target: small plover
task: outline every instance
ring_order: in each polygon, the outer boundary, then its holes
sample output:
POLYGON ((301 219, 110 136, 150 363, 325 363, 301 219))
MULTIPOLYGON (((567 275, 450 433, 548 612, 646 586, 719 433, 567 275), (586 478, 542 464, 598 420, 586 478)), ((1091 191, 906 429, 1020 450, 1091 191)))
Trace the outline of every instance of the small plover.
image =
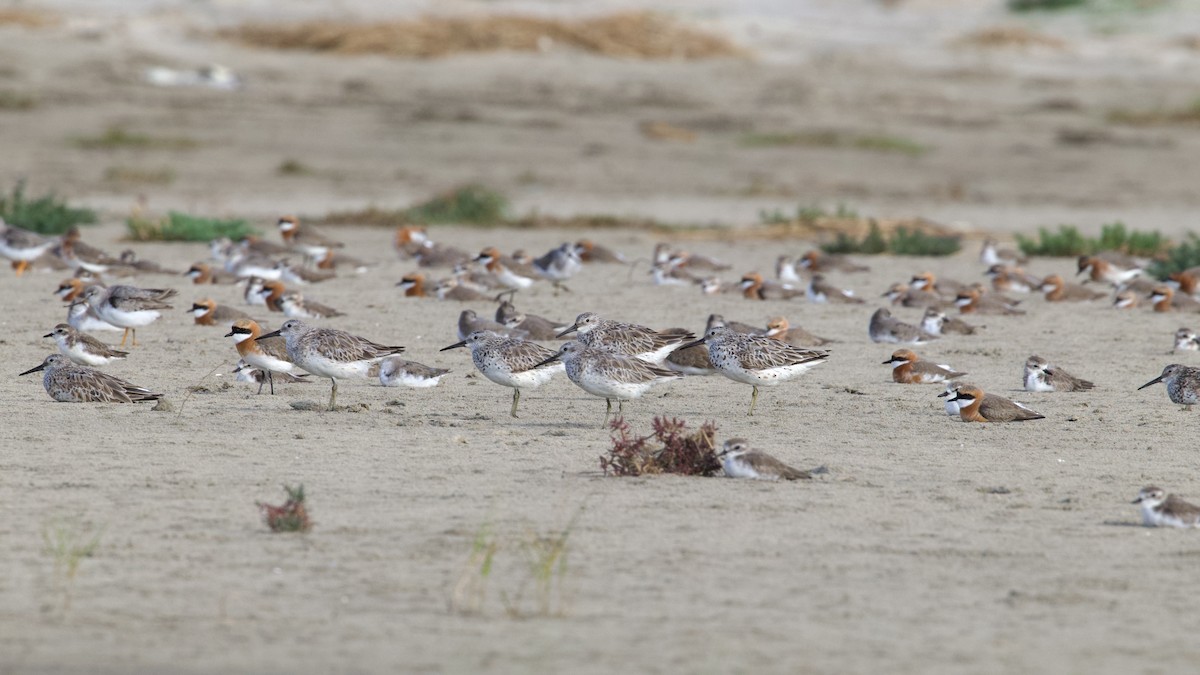
POLYGON ((479 317, 475 311, 467 309, 461 312, 457 323, 457 335, 460 340, 466 340, 468 336, 475 332, 486 331, 502 335, 524 339, 530 337, 526 331, 510 327, 489 319, 479 317))
POLYGON ((871 340, 876 343, 917 344, 923 344, 939 338, 915 326, 893 318, 889 310, 885 308, 880 308, 871 316, 868 327, 868 333, 871 340))
MULTIPOLYGON (((267 382, 271 382, 272 389, 275 374, 248 364, 244 359, 239 359, 232 373, 236 375, 236 381, 259 384, 257 394, 261 395, 263 387, 267 382)), ((308 372, 297 375, 286 373, 278 373, 281 381, 291 383, 310 383, 308 372)))
POLYGON ((319 319, 345 316, 345 313, 307 298, 297 291, 290 291, 279 297, 279 304, 285 316, 292 319, 319 319))
POLYGON ((1200 507, 1185 501, 1173 495, 1168 494, 1161 488, 1154 486, 1148 486, 1143 488, 1131 503, 1140 505, 1143 518, 1143 524, 1148 527, 1162 527, 1191 528, 1200 527, 1200 507))
POLYGON ((817 347, 832 343, 833 341, 810 333, 801 327, 790 327, 789 321, 784 316, 778 316, 768 319, 767 328, 765 335, 772 338, 797 347, 817 347))
POLYGON ((741 276, 740 287, 744 298, 752 300, 785 300, 806 295, 806 289, 793 286, 765 280, 762 275, 756 272, 751 272, 741 276))
POLYGON ((295 375, 296 367, 288 354, 285 339, 281 337, 263 338, 261 328, 256 321, 249 319, 239 319, 232 324, 231 329, 225 336, 232 339, 240 357, 251 366, 265 372, 270 388, 270 393, 274 394, 274 374, 295 375))
POLYGON ((205 298, 194 302, 189 312, 194 315, 194 324, 199 325, 227 325, 233 321, 240 319, 249 319, 249 315, 237 309, 224 305, 218 305, 214 300, 205 298))
POLYGON ((1154 286, 1147 297, 1152 304, 1153 311, 1163 313, 1175 311, 1194 312, 1200 310, 1200 302, 1189 295, 1181 293, 1177 294, 1173 288, 1164 284, 1154 286))
POLYGON ((173 289, 147 289, 124 285, 117 285, 107 288, 93 285, 86 288, 80 297, 86 302, 99 318, 113 325, 125 329, 120 346, 124 346, 127 338, 132 336, 132 346, 137 346, 136 335, 136 328, 147 326, 162 316, 160 310, 174 308, 166 302, 178 293, 173 289))
POLYGON ((330 239, 309 226, 301 226, 299 220, 294 216, 288 215, 280 218, 277 223, 282 238, 286 245, 301 252, 312 262, 323 258, 329 254, 333 248, 342 248, 344 244, 330 239))
POLYGON ((800 267, 809 272, 825 272, 834 270, 849 273, 870 271, 869 267, 855 263, 844 256, 824 253, 816 250, 810 250, 800 257, 798 263, 800 267))
POLYGON ((510 301, 504 300, 498 307, 495 314, 495 321, 510 329, 527 332, 528 339, 539 340, 552 340, 557 339, 558 334, 568 327, 569 323, 550 320, 540 316, 519 312, 510 301))
POLYGON ((984 241, 980 251, 979 259, 984 264, 990 266, 1000 264, 1022 264, 1027 261, 1024 256, 1011 249, 1005 249, 999 248, 997 242, 989 238, 984 241))
POLYGON ((162 395, 89 367, 72 364, 69 358, 62 354, 51 354, 39 365, 21 373, 21 376, 44 370, 43 385, 48 394, 56 401, 66 402, 130 403, 155 400, 160 399, 162 395))
POLYGON ((978 288, 969 288, 958 293, 955 297, 955 304, 963 314, 975 313, 980 314, 1013 315, 1024 315, 1024 311, 1016 308, 1016 303, 1007 300, 999 294, 990 294, 984 295, 978 288))
POLYGON ((767 453, 751 449, 747 441, 740 438, 731 438, 724 443, 722 449, 718 454, 726 477, 776 481, 785 480, 812 479, 810 472, 799 470, 789 466, 767 453))
POLYGON ((56 325, 51 332, 43 336, 54 339, 61 353, 66 356, 74 363, 91 366, 103 366, 115 360, 126 358, 129 353, 113 349, 88 334, 78 331, 65 322, 56 325))
POLYGON ((1040 419, 1044 419, 1044 416, 1015 401, 993 395, 987 395, 976 386, 959 386, 954 396, 950 401, 958 403, 960 419, 965 422, 1016 422, 1040 419))
POLYGON ((532 261, 532 267, 537 273, 547 280, 551 281, 555 289, 569 290, 563 283, 571 278, 582 269, 582 262, 574 244, 564 243, 558 247, 537 258, 532 261))
POLYGON ((192 280, 194 284, 198 285, 215 284, 234 284, 240 281, 239 277, 214 268, 210 265, 201 261, 192 265, 184 274, 192 280))
POLYGON ((0 217, 0 255, 10 260, 17 276, 23 274, 34 260, 40 257, 56 244, 58 240, 45 238, 31 231, 6 224, 4 220, 0 217))
POLYGON ((505 287, 513 289, 525 289, 530 287, 540 276, 531 265, 522 263, 511 257, 504 256, 494 247, 486 247, 474 260, 484 265, 489 272, 497 277, 505 287))
POLYGON ((390 356, 379 363, 379 380, 381 385, 387 387, 402 386, 412 388, 430 388, 438 385, 442 377, 449 373, 448 369, 434 368, 417 362, 405 360, 397 356, 390 356))
POLYGON ((1059 367, 1051 365, 1048 361, 1036 355, 1031 355, 1024 364, 1023 382, 1025 390, 1031 392, 1070 392, 1088 390, 1094 387, 1094 383, 1074 376, 1059 367))
POLYGON ((1174 351, 1200 351, 1200 338, 1195 331, 1186 327, 1182 327, 1176 331, 1174 338, 1174 351))
POLYGON ((901 349, 894 352, 889 360, 881 363, 892 366, 892 377, 894 382, 902 384, 916 384, 939 383, 965 376, 967 373, 954 371, 950 366, 943 364, 936 364, 920 359, 913 351, 906 349, 901 349))
POLYGON ((926 310, 922 320, 921 329, 934 336, 942 336, 946 334, 959 334, 968 335, 975 334, 979 327, 957 318, 947 316, 945 312, 935 306, 929 306, 926 310))
POLYGON ((1142 273, 1142 269, 1136 266, 1124 267, 1098 256, 1091 256, 1083 255, 1078 258, 1077 264, 1078 274, 1088 273, 1090 282, 1106 283, 1116 286, 1127 283, 1142 273))
POLYGON ((602 246, 597 245, 589 239, 581 239, 575 244, 578 255, 583 263, 619 263, 624 264, 628 262, 623 255, 602 246))
POLYGON ((827 282, 822 274, 814 274, 806 287, 806 296, 810 302, 819 303, 863 304, 864 300, 856 296, 853 291, 839 288, 827 282))
POLYGON ((1099 299, 1105 297, 1106 293, 1099 291, 1095 291, 1078 284, 1066 283, 1060 275, 1053 274, 1044 278, 1040 287, 1046 301, 1053 302, 1085 302, 1099 299))

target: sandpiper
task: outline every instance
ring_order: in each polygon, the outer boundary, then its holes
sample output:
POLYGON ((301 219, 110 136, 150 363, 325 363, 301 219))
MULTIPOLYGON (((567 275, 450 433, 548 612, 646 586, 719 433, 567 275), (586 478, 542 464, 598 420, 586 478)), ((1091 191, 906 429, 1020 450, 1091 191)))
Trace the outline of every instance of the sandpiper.
POLYGON ((140 272, 170 275, 179 275, 178 270, 172 270, 164 267, 159 264, 149 260, 141 259, 133 249, 125 249, 119 256, 119 260, 121 264, 140 272))
POLYGON ((944 303, 941 296, 930 291, 913 288, 907 284, 897 282, 892 284, 882 296, 888 298, 892 304, 907 307, 938 306, 944 303))
POLYGON ((659 332, 644 326, 604 319, 592 312, 585 312, 578 315, 574 323, 565 330, 559 333, 558 338, 577 332, 579 341, 590 347, 633 356, 653 364, 661 365, 668 355, 686 341, 695 337, 691 332, 659 332))
POLYGON ((210 264, 199 262, 192 265, 184 274, 192 280, 194 284, 198 285, 211 284, 230 284, 237 283, 240 279, 235 275, 213 268, 210 264))
MULTIPOLYGON (((236 375, 237 382, 258 383, 257 395, 261 395, 264 384, 270 382, 273 390, 273 381, 275 374, 249 364, 243 359, 239 359, 232 373, 236 375)), ((294 383, 308 383, 309 373, 302 373, 295 375, 288 373, 277 373, 283 382, 294 383)))
POLYGON ((775 386, 783 383, 822 363, 829 356, 829 352, 823 350, 799 348, 765 336, 749 335, 738 333, 727 327, 716 327, 709 330, 700 340, 683 345, 689 347, 703 343, 707 345, 712 363, 724 375, 734 381, 752 385, 752 398, 748 414, 752 416, 756 403, 759 386, 775 386))
POLYGON ((759 335, 767 335, 770 330, 757 327, 743 322, 726 320, 723 315, 717 314, 710 314, 706 322, 705 333, 715 327, 724 326, 740 333, 759 335))
POLYGON ((516 418, 521 389, 535 388, 549 381, 555 374, 564 370, 564 364, 551 364, 549 360, 555 352, 536 343, 487 331, 476 331, 461 341, 439 350, 445 351, 466 346, 471 349, 473 363, 480 373, 493 382, 514 389, 510 415, 516 418))
POLYGON ((655 385, 683 377, 680 373, 649 363, 637 357, 591 347, 578 340, 572 340, 563 344, 556 353, 542 361, 539 365, 544 365, 560 359, 564 362, 568 379, 588 393, 606 400, 605 424, 611 412, 613 399, 618 400, 618 412, 623 411, 623 401, 639 398, 655 385))
POLYGON ((1059 367, 1051 365, 1047 360, 1032 354, 1025 363, 1023 379, 1025 391, 1034 392, 1068 392, 1088 390, 1094 387, 1094 383, 1074 376, 1059 367))
POLYGON ((783 480, 812 479, 811 473, 790 467, 774 457, 764 452, 751 449, 747 441, 740 438, 731 438, 724 443, 722 449, 718 454, 726 477, 776 481, 783 480))
POLYGON ((81 233, 78 226, 72 226, 63 235, 57 251, 60 259, 71 268, 82 268, 94 273, 103 274, 113 270, 110 268, 122 266, 119 259, 81 241, 81 233))
POLYGON ((744 298, 754 300, 784 300, 806 295, 806 289, 794 287, 790 285, 767 281, 758 272, 751 272, 742 276, 740 287, 744 298))
POLYGON ((600 263, 627 263, 626 258, 621 254, 605 247, 597 245, 589 239, 580 239, 576 244, 576 250, 582 262, 587 263, 599 262, 600 263))
MULTIPOLYGON (((673 371, 692 376, 705 376, 714 375, 719 372, 712 363, 706 345, 701 344, 685 348, 679 348, 670 353, 662 365, 673 371)), ((669 328, 666 332, 687 332, 682 328, 669 328)))
POLYGON ((1180 364, 1170 364, 1164 368, 1159 376, 1138 388, 1139 391, 1159 382, 1165 382, 1168 395, 1170 400, 1175 403, 1184 406, 1183 410, 1188 411, 1200 401, 1200 368, 1190 367, 1180 364))
POLYGON ((969 335, 977 332, 977 327, 965 321, 954 317, 950 317, 943 311, 937 307, 929 306, 926 310, 922 320, 921 329, 934 336, 942 336, 949 333, 969 335))
POLYGON ((790 327, 789 321, 783 315, 769 318, 764 335, 797 347, 817 347, 829 344, 833 341, 810 333, 801 327, 790 327))
POLYGON ((405 348, 398 346, 384 346, 342 330, 312 327, 297 319, 290 319, 283 324, 280 329, 261 336, 258 340, 278 336, 284 336, 289 359, 298 367, 317 376, 330 378, 332 385, 329 410, 336 410, 337 378, 366 378, 372 365, 386 357, 403 352, 405 348))
POLYGON ((246 313, 225 305, 220 305, 211 299, 206 298, 194 302, 191 309, 187 311, 193 315, 195 325, 226 325, 235 320, 251 318, 246 313))
POLYGON ((4 220, 0 217, 0 255, 10 260, 17 276, 23 274, 28 268, 32 262, 44 254, 58 242, 54 239, 47 239, 31 231, 6 224, 4 220))
POLYGON ((827 282, 822 274, 814 274, 806 288, 806 295, 810 302, 821 303, 862 304, 864 300, 856 296, 853 291, 839 288, 827 282))
POLYGON ((127 352, 115 350, 90 335, 78 331, 65 322, 56 325, 51 332, 43 336, 54 339, 61 353, 77 364, 92 366, 102 366, 118 359, 123 359, 129 356, 127 352))
POLYGON ((283 337, 264 338, 259 324, 251 319, 239 319, 232 324, 230 331, 224 337, 232 338, 240 357, 250 365, 265 372, 270 386, 270 393, 274 394, 273 383, 273 374, 291 375, 295 374, 296 368, 287 351, 286 342, 283 337))
POLYGON ((990 266, 1000 264, 1022 264, 1027 261, 1024 256, 1011 249, 1002 249, 998 247, 997 242, 989 238, 985 240, 981 248, 979 259, 984 264, 990 266))
POLYGON ((332 249, 344 247, 342 243, 330 239, 308 226, 301 227, 299 220, 294 216, 288 215, 280 218, 277 223, 278 228, 285 243, 292 248, 301 251, 310 261, 315 261, 328 255, 332 249))
POLYGON ((558 247, 537 258, 532 261, 532 266, 535 272, 551 282, 556 290, 560 288, 565 291, 569 291, 563 283, 579 272, 582 268, 582 262, 574 244, 564 243, 558 247))
POLYGON ((481 263, 507 287, 514 289, 523 289, 528 288, 540 277, 531 265, 523 264, 512 258, 503 256, 495 247, 486 247, 474 260, 481 263))
POLYGON ((132 384, 119 378, 85 366, 74 365, 68 357, 62 354, 51 354, 39 365, 21 373, 21 376, 44 370, 43 385, 48 394, 55 400, 61 402, 81 402, 126 403, 157 400, 163 395, 132 384))
POLYGON ((528 339, 539 340, 552 340, 557 339, 558 334, 568 327, 568 323, 555 321, 539 316, 518 311, 510 301, 506 300, 500 303, 495 314, 495 321, 510 329, 527 332, 528 339))
POLYGON ((1189 328, 1182 327, 1176 331, 1174 338, 1174 351, 1200 351, 1200 338, 1195 331, 1189 328))
POLYGON ((850 273, 857 272, 866 272, 871 269, 867 266, 856 264, 844 256, 824 253, 816 250, 810 250, 800 257, 798 264, 804 269, 810 272, 821 272, 833 270, 850 273))
POLYGON ((379 363, 379 379, 381 386, 392 387, 402 386, 412 388, 427 388, 436 387, 440 382, 441 378, 451 371, 447 369, 435 368, 417 362, 405 360, 398 356, 390 356, 379 363))
POLYGON ((804 279, 797 270, 796 263, 796 259, 789 255, 782 255, 777 257, 775 268, 776 278, 781 282, 795 286, 804 284, 804 279))
POLYGON ((77 299, 68 305, 67 323, 76 330, 88 333, 101 330, 110 331, 118 331, 122 329, 107 322, 100 318, 92 307, 81 299, 77 299))
POLYGON ((960 292, 970 287, 965 283, 947 279, 939 279, 931 272, 926 271, 913 275, 910 281, 910 286, 915 289, 934 293, 944 297, 954 297, 960 292))
POLYGON ((1014 422, 1043 419, 1044 416, 1015 401, 993 395, 986 395, 980 388, 973 386, 960 386, 950 401, 958 403, 960 419, 965 422, 1014 422))
POLYGON ((435 285, 434 292, 439 300, 449 300, 461 302, 471 302, 490 301, 496 299, 461 283, 456 279, 450 278, 441 280, 435 285))
POLYGON ((880 308, 871 316, 868 327, 868 333, 871 340, 876 343, 923 344, 939 338, 913 325, 901 321, 892 317, 890 311, 885 308, 880 308))
POLYGON ((1114 309, 1136 309, 1139 305, 1139 299, 1138 294, 1130 290, 1122 290, 1115 294, 1113 304, 1114 309))
POLYGON ((885 365, 891 365, 893 369, 892 373, 893 381, 897 383, 909 384, 939 383, 965 376, 967 373, 954 371, 950 366, 943 364, 936 364, 920 359, 913 351, 906 349, 901 349, 894 352, 889 360, 881 362, 885 365))
POLYGON ((123 285, 116 285, 106 289, 99 286, 89 286, 80 297, 88 304, 99 318, 113 325, 125 329, 120 346, 124 346, 127 337, 132 336, 132 346, 137 346, 136 335, 136 328, 147 326, 161 316, 161 309, 173 309, 166 301, 175 296, 177 292, 173 289, 146 289, 123 285))
POLYGON ((1162 527, 1191 528, 1200 527, 1200 507, 1168 494, 1162 489, 1155 486, 1148 486, 1143 488, 1131 503, 1141 506, 1144 525, 1148 527, 1162 527))

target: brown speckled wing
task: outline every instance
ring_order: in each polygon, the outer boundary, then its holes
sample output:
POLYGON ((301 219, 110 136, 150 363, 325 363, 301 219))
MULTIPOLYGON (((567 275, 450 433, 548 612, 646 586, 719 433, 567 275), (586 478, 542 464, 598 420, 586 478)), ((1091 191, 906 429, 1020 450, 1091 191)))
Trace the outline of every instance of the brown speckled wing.
POLYGON ((135 311, 165 309, 173 308, 165 302, 176 295, 177 291, 173 289, 146 289, 122 285, 110 287, 108 302, 117 309, 130 312, 135 311))
POLYGON ((761 370, 802 364, 823 359, 829 356, 828 351, 799 348, 770 338, 755 336, 744 336, 746 349, 741 350, 739 361, 741 366, 748 370, 761 370))
MULTIPOLYGON (((527 371, 554 355, 555 351, 533 342, 517 338, 503 338, 494 348, 501 352, 505 361, 510 365, 513 373, 527 371)), ((551 367, 557 364, 553 362, 540 367, 544 368, 551 367)))
POLYGON ((311 345, 315 343, 320 345, 320 353, 330 359, 341 362, 348 362, 368 360, 400 353, 406 348, 397 346, 383 346, 368 340, 340 330, 330 329, 314 329, 303 336, 303 340, 311 345))

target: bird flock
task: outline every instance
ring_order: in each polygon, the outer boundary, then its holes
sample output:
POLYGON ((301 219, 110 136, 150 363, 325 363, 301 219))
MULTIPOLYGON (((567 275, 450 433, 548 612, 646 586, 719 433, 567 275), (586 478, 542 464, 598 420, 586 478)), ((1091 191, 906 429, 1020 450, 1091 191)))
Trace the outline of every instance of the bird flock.
MULTIPOLYGON (((48 333, 59 349, 22 375, 41 372, 45 389, 55 401, 125 403, 157 400, 163 395, 105 373, 98 368, 129 357, 143 331, 174 306, 178 289, 142 287, 113 281, 144 274, 183 275, 198 287, 239 284, 247 307, 238 309, 201 296, 187 311, 198 325, 228 327, 237 377, 274 393, 276 383, 304 383, 311 377, 330 379, 329 410, 337 409, 338 380, 377 378, 383 386, 436 387, 449 371, 402 358, 405 347, 385 344, 335 328, 316 325, 345 315, 341 310, 316 301, 307 289, 341 275, 366 273, 371 264, 345 254, 343 245, 291 215, 278 219, 279 243, 255 237, 211 241, 208 258, 180 273, 141 259, 131 250, 114 257, 84 242, 76 227, 60 237, 46 237, 0 222, 0 254, 11 261, 17 277, 36 265, 72 272, 53 292, 67 304, 67 318, 48 333), (114 348, 90 333, 122 330, 121 344, 114 348), (278 330, 268 330, 260 315, 285 317, 278 330)), ((562 373, 583 392, 606 401, 605 417, 654 388, 679 379, 718 374, 752 388, 748 414, 755 414, 760 388, 780 385, 835 358, 836 340, 818 336, 776 315, 762 328, 710 315, 700 337, 683 327, 658 329, 582 312, 568 323, 518 311, 515 296, 537 284, 548 284, 555 295, 572 293, 568 284, 587 265, 616 265, 632 274, 639 262, 587 239, 560 244, 537 258, 519 251, 508 256, 492 245, 473 253, 434 241, 423 227, 407 226, 397 229, 392 244, 398 256, 416 267, 396 284, 402 297, 497 304, 491 318, 463 309, 457 325, 458 340, 441 351, 469 348, 474 368, 489 381, 513 390, 510 414, 517 418, 522 391, 539 387, 562 373)), ((1068 282, 1059 273, 1038 278, 1023 271, 1024 259, 988 240, 979 256, 988 282, 961 283, 923 270, 888 287, 874 304, 855 291, 830 283, 827 272, 850 275, 870 269, 845 257, 811 251, 799 257, 778 256, 773 280, 754 270, 731 282, 721 278, 731 267, 720 260, 658 244, 648 260, 653 285, 695 287, 704 295, 738 294, 748 302, 782 301, 861 306, 871 341, 900 346, 883 364, 891 367, 893 381, 900 384, 944 384, 945 411, 965 422, 1020 422, 1045 419, 1027 405, 998 396, 962 379, 969 373, 922 358, 914 349, 946 338, 961 339, 988 329, 979 319, 1002 323, 1025 313, 1020 295, 1040 293, 1045 302, 1097 302, 1111 294, 1116 311, 1200 312, 1200 269, 1186 270, 1161 283, 1146 277, 1142 262, 1113 253, 1079 257, 1074 273, 1085 283, 1068 282), (891 314, 908 307, 924 311, 920 323, 907 323, 891 314)), ((729 475, 793 478, 804 476, 735 438, 718 453, 729 475)), ((1023 386, 1029 392, 1088 391, 1096 385, 1035 354, 1024 365, 1023 386)), ((1173 363, 1141 388, 1164 382, 1169 399, 1189 409, 1200 400, 1200 369, 1173 363)), ((1174 351, 1200 351, 1200 337, 1187 327, 1175 332, 1174 351)), ((1173 502, 1147 487, 1139 503, 1170 506, 1173 502)))

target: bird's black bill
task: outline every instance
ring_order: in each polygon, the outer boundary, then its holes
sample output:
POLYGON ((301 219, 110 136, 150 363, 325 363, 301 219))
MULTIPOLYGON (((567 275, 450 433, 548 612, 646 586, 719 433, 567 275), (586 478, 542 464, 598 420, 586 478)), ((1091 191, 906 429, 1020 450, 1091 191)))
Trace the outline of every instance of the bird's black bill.
POLYGON ((54 333, 52 332, 41 336, 44 338, 46 338, 53 337, 54 333))
POLYGON ((45 366, 45 362, 35 367, 23 372, 18 375, 21 376, 44 370, 45 366))
POLYGON ((261 340, 272 337, 276 337, 281 335, 281 330, 276 330, 269 333, 261 335, 254 340, 261 340))
POLYGON ((694 341, 680 345, 677 349, 682 350, 697 346, 705 343, 705 338, 701 338, 694 341))
POLYGON ((1164 377, 1160 376, 1156 378, 1138 388, 1138 390, 1141 390, 1158 383, 1162 381, 1164 377))
POLYGON ((559 359, 561 355, 556 353, 548 358, 534 365, 532 368, 537 368, 550 363, 559 359))
POLYGON ((563 331, 557 334, 556 337, 563 337, 574 332, 578 330, 578 325, 576 324, 571 326, 563 331))
POLYGON ((466 340, 461 341, 443 348, 439 350, 444 352, 453 349, 460 348, 466 346, 466 340))

